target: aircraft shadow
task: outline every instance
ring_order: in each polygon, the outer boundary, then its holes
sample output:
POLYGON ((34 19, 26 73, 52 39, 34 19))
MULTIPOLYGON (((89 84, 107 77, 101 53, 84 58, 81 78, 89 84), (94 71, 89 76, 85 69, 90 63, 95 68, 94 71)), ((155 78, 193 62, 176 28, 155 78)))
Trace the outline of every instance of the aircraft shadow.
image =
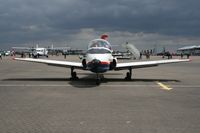
POLYGON ((50 81, 48 82, 57 81, 68 81, 71 79, 63 78, 10 78, 8 79, 4 79, 1 81, 48 81, 46 82, 50 81))
MULTIPOLYGON (((65 81, 70 82, 68 83, 74 87, 79 88, 89 88, 98 86, 97 84, 96 86, 96 81, 94 77, 92 76, 85 76, 87 77, 83 77, 77 80, 72 80, 69 78, 14 78, 4 79, 1 81, 24 81, 22 82, 30 81, 43 82, 41 81, 50 82, 54 82, 52 81, 59 82, 63 82, 65 81)), ((158 82, 156 81, 161 82, 180 82, 179 80, 173 79, 154 79, 156 78, 152 79, 140 78, 133 78, 132 80, 128 81, 123 78, 103 78, 101 82, 101 83, 105 83, 120 82, 158 82)))
MULTIPOLYGON (((171 79, 144 79, 140 78, 129 80, 131 81, 126 80, 123 78, 103 78, 101 81, 101 83, 110 83, 112 84, 114 82, 121 82, 125 83, 132 82, 166 82, 164 83, 169 82, 180 82, 179 80, 171 79)), ((75 87, 80 88, 86 88, 95 87, 99 85, 96 85, 96 81, 95 78, 89 78, 83 77, 85 78, 82 78, 78 80, 74 81, 70 81, 69 84, 75 87)))
POLYGON ((103 79, 104 80, 108 82, 158 82, 156 81, 161 82, 180 82, 180 80, 170 79, 148 79, 138 78, 134 78, 130 80, 126 80, 122 78, 122 79, 113 78, 105 79, 107 78, 103 79))

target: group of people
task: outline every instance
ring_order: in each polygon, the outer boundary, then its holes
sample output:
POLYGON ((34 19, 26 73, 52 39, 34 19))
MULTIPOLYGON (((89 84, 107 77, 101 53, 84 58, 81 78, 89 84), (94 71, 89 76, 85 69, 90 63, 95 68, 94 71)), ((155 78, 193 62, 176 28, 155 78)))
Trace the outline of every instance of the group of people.
MULTIPOLYGON (((164 53, 163 52, 162 58, 165 58, 166 55, 168 59, 172 59, 172 54, 168 52, 164 53)), ((142 54, 144 53, 140 52, 140 56, 139 59, 142 59, 143 54, 145 57, 146 55, 146 59, 150 59, 150 55, 152 55, 148 53, 142 54)), ((189 54, 186 54, 181 53, 180 56, 181 56, 181 60, 185 54, 186 55, 186 56, 188 60, 191 54, 187 53, 189 54)))
MULTIPOLYGON (((189 53, 186 54, 187 58, 188 60, 190 56, 190 54, 189 53)), ((182 59, 184 55, 183 54, 182 52, 180 56, 181 56, 181 57, 182 59)))
MULTIPOLYGON (((144 54, 146 57, 146 59, 150 59, 150 54, 146 54, 148 53, 144 54)), ((139 59, 141 60, 143 55, 141 51, 140 54, 139 59)))
POLYGON ((148 50, 144 50, 146 51, 142 51, 141 50, 139 59, 142 59, 143 54, 145 57, 146 55, 146 59, 150 59, 150 56, 153 54, 148 50))

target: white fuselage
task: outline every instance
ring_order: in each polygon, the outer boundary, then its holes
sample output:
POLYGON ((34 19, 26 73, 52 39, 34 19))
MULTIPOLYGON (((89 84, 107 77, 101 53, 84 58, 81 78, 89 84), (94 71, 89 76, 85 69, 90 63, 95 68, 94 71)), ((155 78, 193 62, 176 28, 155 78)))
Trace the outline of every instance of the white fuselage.
POLYGON ((98 73, 103 73, 111 69, 111 65, 114 59, 112 55, 112 50, 107 46, 111 46, 110 45, 106 40, 100 39, 95 39, 97 40, 93 40, 94 44, 96 45, 97 42, 97 46, 93 46, 89 47, 89 48, 84 59, 83 58, 84 62, 86 69, 87 69, 93 72, 98 73))
POLYGON ((45 48, 37 48, 33 51, 33 55, 36 56, 36 55, 43 56, 47 56, 48 54, 48 50, 45 48))

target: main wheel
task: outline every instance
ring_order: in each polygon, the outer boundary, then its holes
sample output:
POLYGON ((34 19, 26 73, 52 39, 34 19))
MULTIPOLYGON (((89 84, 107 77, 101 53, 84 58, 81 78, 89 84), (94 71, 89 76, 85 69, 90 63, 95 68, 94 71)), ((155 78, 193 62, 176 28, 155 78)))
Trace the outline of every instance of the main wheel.
POLYGON ((73 71, 72 76, 74 79, 77 77, 77 73, 75 72, 74 73, 73 71))
POLYGON ((131 75, 128 71, 126 74, 126 78, 124 79, 128 80, 131 80, 131 75))
POLYGON ((71 76, 71 79, 76 80, 80 78, 77 77, 77 73, 75 72, 73 72, 71 76))

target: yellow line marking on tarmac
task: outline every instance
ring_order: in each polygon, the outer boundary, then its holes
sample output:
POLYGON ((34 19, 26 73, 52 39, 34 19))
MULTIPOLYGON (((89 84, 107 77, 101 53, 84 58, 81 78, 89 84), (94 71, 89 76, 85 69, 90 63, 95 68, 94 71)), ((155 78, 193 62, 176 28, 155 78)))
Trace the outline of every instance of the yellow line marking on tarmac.
POLYGON ((156 83, 162 88, 160 89, 168 90, 168 91, 174 88, 171 88, 166 85, 162 83, 157 81, 156 83))

